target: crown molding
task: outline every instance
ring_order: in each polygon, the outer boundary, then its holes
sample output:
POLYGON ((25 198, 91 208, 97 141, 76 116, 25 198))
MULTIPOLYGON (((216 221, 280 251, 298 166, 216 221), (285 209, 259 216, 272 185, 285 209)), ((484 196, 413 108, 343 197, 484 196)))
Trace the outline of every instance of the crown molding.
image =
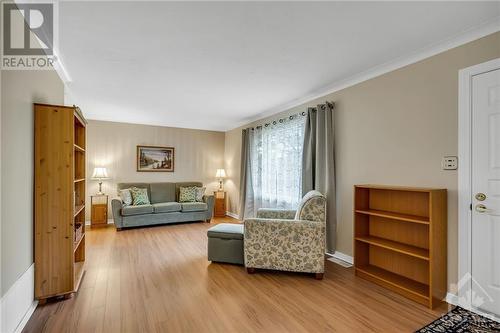
POLYGON ((496 17, 477 26, 454 36, 390 61, 354 75, 346 79, 340 80, 317 90, 305 96, 301 97, 267 110, 247 119, 231 129, 234 129, 276 114, 286 111, 290 109, 352 86, 415 63, 457 47, 489 35, 494 33, 500 31, 500 17, 496 17))

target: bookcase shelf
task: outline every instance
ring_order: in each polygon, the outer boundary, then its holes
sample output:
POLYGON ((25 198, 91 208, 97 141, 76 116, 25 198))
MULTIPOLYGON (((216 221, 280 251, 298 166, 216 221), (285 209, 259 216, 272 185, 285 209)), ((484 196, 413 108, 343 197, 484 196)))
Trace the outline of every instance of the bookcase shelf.
POLYGON ((404 295, 408 295, 411 298, 415 299, 421 303, 425 303, 429 302, 429 287, 427 284, 421 283, 405 277, 380 268, 372 265, 368 265, 364 266, 356 267, 356 275, 364 277, 374 282, 390 288, 404 295))
POLYGON ((83 239, 85 238, 85 234, 84 233, 78 237, 74 243, 74 252, 77 252, 75 251, 79 250, 79 248, 82 243, 83 239))
POLYGON ((397 242, 382 238, 370 236, 363 237, 356 237, 355 240, 376 246, 378 246, 386 249, 418 258, 425 260, 429 260, 429 250, 402 243, 397 242))
POLYGON ((76 152, 85 152, 85 149, 76 144, 74 144, 74 148, 76 152))
POLYGON ((355 185, 354 190, 354 250, 355 274, 429 307, 433 308, 445 297, 447 289, 447 193, 444 189, 402 187, 382 185, 355 185))
POLYGON ((86 205, 83 204, 75 206, 74 211, 74 217, 76 217, 82 212, 85 207, 85 206, 86 205))
POLYGON ((35 104, 35 217, 34 221, 35 237, 35 297, 42 304, 49 298, 56 296, 67 296, 77 291, 84 275, 85 249, 85 217, 86 155, 85 151, 86 141, 86 122, 79 108, 75 107, 40 104, 35 104))
POLYGON ((390 219, 398 220, 403 221, 410 222, 414 223, 429 224, 429 218, 427 217, 418 216, 406 214, 397 213, 385 211, 369 209, 363 210, 359 209, 361 210, 356 210, 357 213, 369 215, 374 216, 384 217, 390 219))

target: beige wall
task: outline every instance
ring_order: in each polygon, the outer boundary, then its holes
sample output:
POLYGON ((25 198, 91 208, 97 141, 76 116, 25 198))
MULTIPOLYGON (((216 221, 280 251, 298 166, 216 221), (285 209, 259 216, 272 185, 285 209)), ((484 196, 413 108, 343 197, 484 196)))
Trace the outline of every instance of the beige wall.
MULTIPOLYGON (((103 182, 103 191, 112 197, 116 197, 116 183, 123 182, 164 182, 187 181, 202 181, 207 187, 207 192, 215 190, 219 184, 215 178, 216 169, 224 167, 224 133, 222 132, 164 127, 89 120, 87 131, 87 177, 91 178, 94 166, 102 166, 106 167, 111 178, 103 182), (175 147, 175 172, 136 172, 136 149, 137 145, 153 145, 175 147)), ((97 192, 98 186, 97 181, 87 180, 87 194, 90 195, 97 192)), ((87 210, 87 219, 90 219, 89 210, 87 210)), ((113 216, 109 213, 109 217, 113 216)))
POLYGON ((1 80, 1 176, 2 181, 1 192, 1 219, 2 223, 1 244, 1 295, 4 295, 13 284, 33 263, 33 207, 34 141, 33 124, 34 118, 33 103, 63 104, 64 90, 63 84, 55 71, 9 71, 2 71, 1 80))
MULTIPOLYGON (((2 170, 3 170, 1 161, 3 160, 2 153, 2 132, 3 134, 2 126, 3 122, 2 121, 3 97, 2 82, 2 75, 3 71, 0 69, 0 259, 3 263, 2 256, 2 249, 3 245, 2 238, 3 233, 2 232, 2 190, 3 186, 2 181, 2 170)), ((3 271, 2 267, 2 263, 0 261, 0 299, 4 294, 2 283, 3 278, 1 276, 1 272, 3 271)), ((2 29, 0 27, 0 33, 3 33, 2 29)))
MULTIPOLYGON (((336 167, 338 206, 337 250, 352 256, 352 206, 353 184, 372 183, 417 186, 444 187, 448 189, 448 251, 448 279, 450 283, 456 283, 458 274, 457 223, 457 171, 442 171, 440 164, 443 155, 458 155, 458 73, 460 69, 500 57, 500 32, 491 35, 378 77, 331 94, 282 113, 287 114, 306 110, 307 105, 313 105, 327 100, 336 102, 335 117, 336 167)), ((238 190, 240 161, 241 127, 226 133, 225 157, 228 174, 229 207, 232 212, 238 212, 238 190)))

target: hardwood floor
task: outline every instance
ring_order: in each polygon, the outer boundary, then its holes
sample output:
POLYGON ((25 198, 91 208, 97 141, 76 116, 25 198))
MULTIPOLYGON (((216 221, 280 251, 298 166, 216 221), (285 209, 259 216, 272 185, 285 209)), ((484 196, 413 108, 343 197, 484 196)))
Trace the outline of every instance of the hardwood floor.
POLYGON ((210 223, 192 223, 133 229, 117 232, 113 226, 88 231, 86 270, 79 292, 70 299, 46 304, 37 308, 23 332, 311 332, 412 332, 437 318, 447 310, 446 304, 434 311, 362 279, 354 277, 354 271, 327 261, 324 280, 316 280, 313 275, 277 272, 257 272, 249 276, 242 266, 207 262, 206 256, 207 240, 205 231, 216 223, 237 221, 230 218, 219 218, 210 223))

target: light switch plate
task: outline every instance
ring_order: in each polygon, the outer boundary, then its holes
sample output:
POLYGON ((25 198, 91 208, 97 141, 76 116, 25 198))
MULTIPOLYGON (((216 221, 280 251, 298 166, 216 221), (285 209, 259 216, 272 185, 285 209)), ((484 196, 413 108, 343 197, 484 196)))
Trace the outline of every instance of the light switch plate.
POLYGON ((458 166, 458 157, 456 156, 444 156, 442 160, 442 169, 445 170, 457 170, 458 166))

